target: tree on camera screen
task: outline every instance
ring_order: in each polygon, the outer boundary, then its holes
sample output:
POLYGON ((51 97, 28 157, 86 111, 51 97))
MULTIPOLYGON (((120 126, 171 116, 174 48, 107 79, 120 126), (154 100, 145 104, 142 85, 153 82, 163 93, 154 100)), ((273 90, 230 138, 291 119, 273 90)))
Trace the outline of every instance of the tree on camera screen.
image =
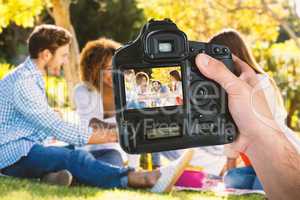
POLYGON ((160 107, 181 105, 183 104, 182 85, 180 66, 176 66, 172 67, 157 67, 141 69, 128 69, 124 71, 125 90, 126 96, 126 109, 136 109, 147 108, 160 107))

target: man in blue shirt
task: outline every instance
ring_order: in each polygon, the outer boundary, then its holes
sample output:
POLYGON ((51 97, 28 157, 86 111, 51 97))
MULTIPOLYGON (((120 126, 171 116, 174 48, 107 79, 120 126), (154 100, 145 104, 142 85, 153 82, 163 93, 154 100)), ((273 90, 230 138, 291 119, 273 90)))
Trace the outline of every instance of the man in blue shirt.
POLYGON ((117 133, 115 129, 91 128, 90 129, 69 123, 63 121, 55 111, 49 107, 46 97, 45 88, 42 76, 46 70, 55 73, 59 72, 64 64, 68 62, 69 50, 71 39, 70 33, 66 30, 57 26, 51 25, 42 25, 35 28, 28 40, 28 46, 30 57, 0 81, 0 165, 1 173, 10 176, 25 178, 41 178, 50 173, 66 170, 70 173, 81 183, 89 185, 107 188, 118 187, 141 187, 145 188, 153 187, 151 191, 158 192, 165 191, 171 188, 174 181, 183 170, 185 166, 191 158, 191 153, 187 153, 180 159, 166 169, 157 170, 152 172, 135 172, 129 169, 117 167, 95 159, 90 153, 80 150, 72 150, 61 147, 46 147, 42 145, 43 140, 50 135, 62 141, 79 146, 86 144, 99 144, 117 141, 117 133))

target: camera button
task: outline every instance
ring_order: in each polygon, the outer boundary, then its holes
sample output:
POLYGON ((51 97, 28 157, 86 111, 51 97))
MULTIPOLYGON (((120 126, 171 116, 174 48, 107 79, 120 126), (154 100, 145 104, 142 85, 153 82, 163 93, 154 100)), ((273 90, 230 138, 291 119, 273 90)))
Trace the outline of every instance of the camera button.
POLYGON ((199 51, 199 53, 205 53, 205 49, 203 48, 202 47, 199 51))
POLYGON ((219 47, 215 47, 213 50, 215 54, 220 54, 221 53, 221 49, 219 47))
POLYGON ((227 140, 231 142, 235 139, 234 138, 233 136, 227 136, 227 140))
POLYGON ((224 54, 228 54, 229 53, 229 49, 227 48, 223 48, 222 51, 224 54))

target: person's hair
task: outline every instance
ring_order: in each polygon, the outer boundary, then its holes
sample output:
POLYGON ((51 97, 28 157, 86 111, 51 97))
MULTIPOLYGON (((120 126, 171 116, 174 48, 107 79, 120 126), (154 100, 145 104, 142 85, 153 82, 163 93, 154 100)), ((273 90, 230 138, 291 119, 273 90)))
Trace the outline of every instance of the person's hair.
POLYGON ((176 70, 174 70, 169 73, 173 78, 174 76, 175 80, 180 81, 181 81, 181 77, 179 72, 176 70))
POLYGON ((135 74, 135 71, 132 69, 128 69, 130 70, 126 70, 125 69, 124 74, 128 75, 133 74, 135 74))
POLYGON ((154 80, 153 79, 152 84, 157 83, 160 85, 162 85, 160 81, 156 80, 154 80))
POLYGON ((101 76, 102 70, 110 66, 107 66, 110 61, 111 61, 112 57, 117 49, 121 47, 121 44, 117 42, 107 38, 103 37, 93 41, 89 41, 82 50, 80 57, 80 77, 81 81, 85 83, 89 88, 90 89, 97 89, 100 93, 101 83, 101 76))
POLYGON ((28 49, 30 57, 34 59, 38 58, 38 54, 43 51, 47 49, 53 54, 55 54, 55 51, 60 47, 69 44, 71 41, 72 36, 69 31, 61 27, 54 25, 46 24, 36 26, 33 31, 30 35, 28 39, 28 49))
POLYGON ((139 86, 141 83, 142 78, 146 78, 147 83, 149 83, 149 77, 147 73, 143 72, 138 72, 136 75, 136 82, 139 86))
POLYGON ((249 49, 240 33, 233 29, 226 29, 222 31, 213 36, 209 41, 209 43, 223 45, 227 46, 230 50, 232 54, 236 55, 239 58, 245 62, 250 66, 258 73, 265 73, 255 60, 253 56, 251 51, 249 49))
MULTIPOLYGON (((209 41, 209 43, 223 45, 227 46, 230 49, 231 53, 235 55, 240 59, 246 63, 255 70, 256 73, 261 74, 267 74, 258 64, 254 58, 254 57, 247 45, 241 34, 237 31, 233 29, 226 29, 214 35, 209 41)), ((280 106, 284 107, 282 96, 273 78, 269 77, 271 83, 275 91, 276 95, 277 105, 280 106)))

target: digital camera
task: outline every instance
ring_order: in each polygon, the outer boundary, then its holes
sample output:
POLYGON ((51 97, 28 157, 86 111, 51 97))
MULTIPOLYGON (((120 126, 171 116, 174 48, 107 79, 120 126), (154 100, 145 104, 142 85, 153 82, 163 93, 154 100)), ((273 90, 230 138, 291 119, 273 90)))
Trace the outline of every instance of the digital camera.
POLYGON ((201 146, 216 145, 233 142, 237 136, 237 129, 228 109, 227 96, 224 89, 220 85, 201 74, 195 63, 195 56, 200 53, 205 53, 216 59, 222 61, 231 72, 235 72, 230 49, 224 46, 200 42, 188 41, 186 34, 180 30, 169 18, 162 20, 151 20, 144 25, 137 38, 118 49, 113 58, 113 79, 117 125, 119 133, 119 141, 125 152, 135 154, 140 153, 164 151, 201 146))

